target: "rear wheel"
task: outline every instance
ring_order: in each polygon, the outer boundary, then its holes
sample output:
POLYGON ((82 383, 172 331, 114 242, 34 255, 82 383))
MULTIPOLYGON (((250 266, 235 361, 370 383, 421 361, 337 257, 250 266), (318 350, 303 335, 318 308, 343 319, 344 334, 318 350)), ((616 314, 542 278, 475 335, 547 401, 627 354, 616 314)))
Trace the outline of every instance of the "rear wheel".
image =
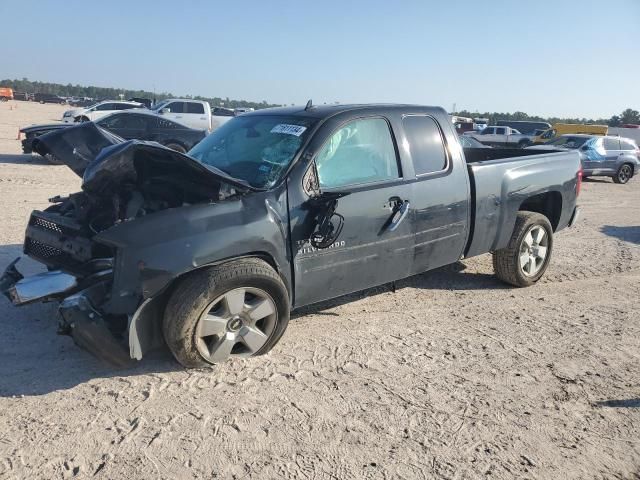
POLYGON ((510 241, 506 248, 498 250, 493 253, 493 265, 496 276, 503 281, 512 285, 520 287, 530 286, 538 281, 544 274, 548 266, 551 256, 553 244, 553 231, 549 220, 541 214, 523 211, 518 213, 515 226, 510 241))
POLYGON ((633 175, 633 167, 629 164, 622 164, 614 176, 613 179, 614 182, 620 184, 626 184, 633 175))
POLYGON ((180 145, 175 143, 170 143, 165 146, 168 148, 174 150, 181 153, 186 153, 186 149, 180 145))
POLYGON ((201 367, 223 362, 232 357, 247 357, 264 354, 274 347, 286 329, 289 318, 289 299, 286 288, 276 271, 260 259, 241 259, 190 274, 181 282, 171 296, 164 314, 163 329, 166 342, 176 359, 185 367, 201 367))
POLYGON ((531 145, 531 141, 527 140, 523 140, 518 143, 519 148, 525 148, 531 145))

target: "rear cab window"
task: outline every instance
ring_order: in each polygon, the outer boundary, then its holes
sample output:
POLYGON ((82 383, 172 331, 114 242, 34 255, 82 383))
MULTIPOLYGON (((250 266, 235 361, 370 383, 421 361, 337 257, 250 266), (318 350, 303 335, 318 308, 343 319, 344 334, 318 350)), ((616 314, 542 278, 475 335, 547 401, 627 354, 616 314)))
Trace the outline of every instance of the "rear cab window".
POLYGON ((187 105, 187 112, 185 113, 196 114, 204 114, 204 108, 203 104, 199 103, 191 102, 189 102, 185 105, 187 105))
POLYGON ((434 118, 426 115, 411 115, 403 117, 402 122, 406 137, 409 144, 409 148, 416 176, 424 175, 445 170, 447 166, 448 159, 441 130, 434 118))

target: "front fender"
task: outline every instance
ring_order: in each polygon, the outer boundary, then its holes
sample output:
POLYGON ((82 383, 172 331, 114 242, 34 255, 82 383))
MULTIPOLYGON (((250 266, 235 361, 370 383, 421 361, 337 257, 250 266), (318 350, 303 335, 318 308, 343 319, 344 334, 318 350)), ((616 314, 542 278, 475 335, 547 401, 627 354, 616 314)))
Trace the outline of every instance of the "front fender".
POLYGON ((167 288, 173 280, 196 269, 229 259, 259 253, 271 258, 289 291, 291 287, 289 260, 289 247, 285 196, 270 192, 256 192, 213 204, 195 205, 162 211, 128 222, 117 225, 97 235, 93 240, 116 248, 114 279, 111 298, 105 306, 105 311, 112 314, 132 314, 143 300, 154 297, 167 288))

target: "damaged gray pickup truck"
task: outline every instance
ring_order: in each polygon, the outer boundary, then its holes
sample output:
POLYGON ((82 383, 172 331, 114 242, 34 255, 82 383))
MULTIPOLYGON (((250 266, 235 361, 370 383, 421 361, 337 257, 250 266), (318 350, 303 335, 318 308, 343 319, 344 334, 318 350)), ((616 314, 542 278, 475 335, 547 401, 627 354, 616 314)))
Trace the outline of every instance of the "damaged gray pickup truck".
POLYGON ((576 222, 581 178, 580 158, 576 152, 543 152, 524 150, 462 149, 448 115, 440 108, 400 105, 311 106, 271 109, 248 113, 228 121, 185 155, 151 142, 125 141, 89 123, 40 136, 34 148, 41 154, 52 154, 83 178, 82 192, 55 198, 45 211, 33 211, 27 227, 23 253, 47 266, 47 272, 24 279, 13 261, 0 281, 0 287, 16 306, 36 301, 59 301, 60 333, 71 334, 77 343, 103 359, 122 364, 140 358, 150 349, 166 343, 178 361, 189 368, 219 363, 231 357, 260 355, 267 352, 282 338, 292 309, 394 281, 491 251, 495 271, 499 279, 516 286, 528 286, 542 278, 551 258, 554 233, 576 222))

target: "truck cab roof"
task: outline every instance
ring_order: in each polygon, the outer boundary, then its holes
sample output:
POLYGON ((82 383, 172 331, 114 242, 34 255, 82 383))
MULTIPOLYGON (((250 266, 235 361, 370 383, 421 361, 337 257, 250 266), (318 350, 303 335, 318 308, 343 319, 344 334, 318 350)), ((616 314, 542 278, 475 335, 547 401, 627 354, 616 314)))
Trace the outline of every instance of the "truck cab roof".
POLYGON ((413 112, 418 113, 446 114, 446 111, 440 107, 415 105, 409 104, 341 104, 337 105, 321 105, 313 106, 307 109, 303 106, 277 107, 257 110, 243 114, 243 117, 257 115, 282 115, 299 116, 320 119, 326 119, 342 113, 348 112, 373 114, 396 113, 409 113, 413 112))

